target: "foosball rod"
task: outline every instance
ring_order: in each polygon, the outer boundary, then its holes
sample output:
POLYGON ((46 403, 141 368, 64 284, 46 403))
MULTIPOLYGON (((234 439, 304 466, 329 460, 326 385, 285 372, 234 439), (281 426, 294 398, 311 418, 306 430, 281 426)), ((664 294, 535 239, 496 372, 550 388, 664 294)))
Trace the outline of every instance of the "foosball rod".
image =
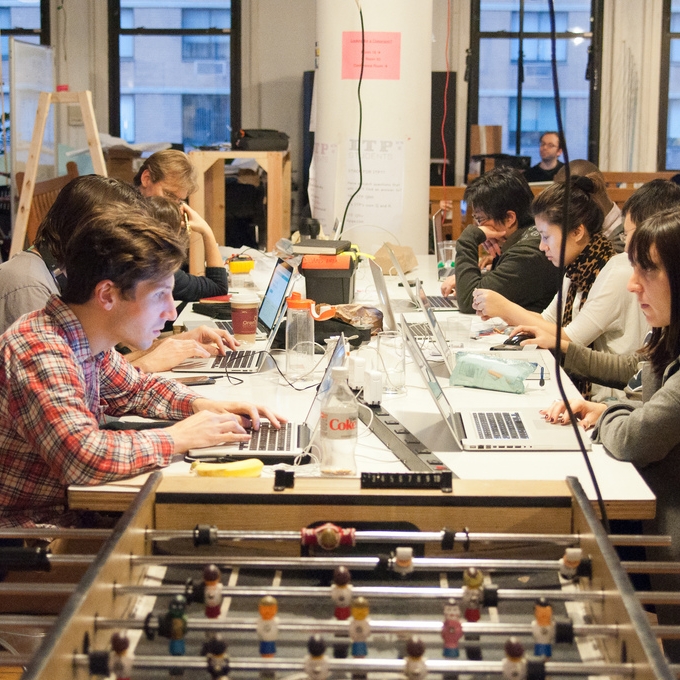
MULTIPOLYGON (((186 632, 224 633, 229 632, 256 632, 258 627, 258 620, 254 618, 244 618, 210 619, 203 617, 187 617, 186 622, 186 632)), ((442 620, 383 620, 370 617, 371 634, 440 634, 442 630, 442 620)), ((315 632, 347 636, 350 620, 342 621, 334 619, 317 619, 309 618, 290 620, 280 617, 277 626, 278 632, 307 633, 311 630, 315 632)), ((461 621, 463 632, 468 635, 511 636, 532 636, 532 624, 479 622, 472 623, 461 621)), ((138 619, 112 619, 95 617, 93 625, 95 632, 103 630, 144 630, 148 636, 153 637, 160 631, 160 623, 158 617, 151 615, 144 620, 138 619)), ((604 637, 617 637, 623 632, 634 632, 634 627, 630 624, 583 624, 568 626, 575 636, 604 637)), ((665 626, 666 633, 680 636, 680 626, 665 626)))
MULTIPOLYGON (((379 586, 354 586, 352 592, 355 597, 361 596, 371 599, 402 599, 445 600, 451 598, 460 599, 463 593, 462 588, 379 586)), ((615 590, 606 591, 602 590, 583 591, 504 589, 498 589, 496 593, 499 601, 534 601, 542 597, 555 602, 596 602, 603 603, 608 598, 619 598, 620 594, 615 590)), ((321 586, 254 587, 232 586, 223 586, 223 597, 245 597, 260 598, 269 595, 279 598, 328 599, 330 588, 321 586)), ((77 584, 65 583, 11 583, 0 583, 0 596, 71 594, 77 588, 77 584)), ((187 585, 146 586, 142 585, 124 585, 112 583, 114 597, 127 595, 140 596, 161 596, 188 595, 187 585)), ((635 594, 641 604, 663 604, 680 605, 680 592, 670 591, 639 591, 635 594)), ((0 625, 8 625, 6 616, 0 614, 0 625)))
MULTIPOLYGON (((578 544, 582 537, 578 534, 533 534, 511 533, 450 532, 443 530, 436 532, 366 531, 358 531, 354 533, 356 543, 440 543, 451 538, 456 543, 493 543, 491 542, 553 544, 561 546, 578 544)), ((112 529, 40 528, 1 528, 0 539, 61 539, 106 540, 112 533, 112 529)), ((233 531, 219 530, 215 527, 209 527, 209 541, 246 540, 300 541, 301 532, 291 531, 233 531)), ((613 534, 608 537, 613 546, 671 546, 671 537, 667 535, 641 535, 613 534)), ((149 541, 164 541, 176 539, 196 539, 196 530, 148 530, 138 530, 149 541)))
MULTIPOLYGON (((368 543, 409 544, 436 543, 456 544, 483 543, 524 543, 553 544, 561 546, 578 544, 582 537, 578 534, 542 534, 453 531, 445 529, 436 532, 400 531, 357 531, 332 525, 328 532, 336 531, 351 540, 351 544, 368 543)), ((146 530, 146 536, 149 540, 162 541, 177 539, 185 539, 196 540, 199 532, 204 536, 208 544, 224 541, 263 540, 301 542, 305 545, 319 545, 317 529, 304 529, 300 531, 220 530, 213 526, 187 530, 146 530)), ((631 546, 671 546, 671 537, 667 535, 624 535, 613 534, 608 537, 612 545, 631 546)))
MULTIPOLYGON (((561 675, 583 676, 596 675, 630 677, 641 677, 648 668, 645 664, 635 663, 623 663, 567 662, 545 661, 545 673, 550 676, 561 675)), ((404 673, 405 661, 400 659, 341 659, 327 658, 327 665, 329 672, 343 672, 362 673, 373 672, 404 673)), ((428 672, 437 674, 452 673, 463 673, 477 675, 502 673, 502 661, 483 661, 424 659, 424 664, 428 672)), ((135 656, 130 666, 135 669, 154 670, 158 669, 207 670, 206 657, 188 656, 135 656)), ((229 671, 292 672, 305 671, 305 660, 244 658, 230 658, 228 662, 229 671)), ((90 668, 90 655, 76 654, 73 658, 73 665, 79 668, 90 668)))

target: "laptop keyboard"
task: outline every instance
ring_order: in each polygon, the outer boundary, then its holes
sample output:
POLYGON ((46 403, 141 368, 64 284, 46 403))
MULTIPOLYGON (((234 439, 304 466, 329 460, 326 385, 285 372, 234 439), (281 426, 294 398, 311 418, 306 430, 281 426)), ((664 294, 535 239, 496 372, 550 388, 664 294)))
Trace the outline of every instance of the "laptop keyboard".
POLYGON ((432 336, 431 329, 427 323, 410 323, 408 325, 415 337, 428 337, 432 336))
POLYGON ((225 321, 215 320, 214 322, 217 327, 218 328, 226 331, 230 333, 233 333, 232 321, 225 321))
POLYGON ((440 308, 457 308, 457 302, 449 297, 439 296, 428 296, 428 300, 433 307, 440 308))
POLYGON ((251 430, 251 440, 240 444, 240 450, 261 451, 291 451, 291 442, 294 429, 291 423, 282 424, 281 428, 277 430, 273 426, 269 421, 261 421, 259 430, 251 430))
POLYGON ((486 413, 473 413, 474 420, 478 435, 482 439, 493 439, 497 440, 501 439, 529 439, 528 435, 519 413, 502 412, 494 413, 490 412, 486 413))
POLYGON ((255 365, 261 352, 249 350, 238 350, 225 353, 225 355, 216 357, 213 364, 213 369, 224 369, 225 371, 249 368, 255 365))

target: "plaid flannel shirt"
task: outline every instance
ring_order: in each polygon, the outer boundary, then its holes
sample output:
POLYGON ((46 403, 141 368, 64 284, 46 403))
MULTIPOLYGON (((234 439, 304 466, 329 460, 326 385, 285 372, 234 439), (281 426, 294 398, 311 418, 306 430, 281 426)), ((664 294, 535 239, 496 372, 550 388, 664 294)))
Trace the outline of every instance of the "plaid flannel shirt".
POLYGON ((105 415, 118 416, 128 414, 177 420, 193 414, 192 404, 197 395, 175 381, 145 374, 134 368, 113 349, 92 357, 87 338, 77 317, 57 296, 52 296, 44 309, 22 317, 0 337, 0 526, 25 525, 58 521, 65 508, 66 490, 70 484, 94 485, 134 475, 169 463, 173 450, 172 436, 163 429, 139 431, 108 431, 99 429, 105 415))

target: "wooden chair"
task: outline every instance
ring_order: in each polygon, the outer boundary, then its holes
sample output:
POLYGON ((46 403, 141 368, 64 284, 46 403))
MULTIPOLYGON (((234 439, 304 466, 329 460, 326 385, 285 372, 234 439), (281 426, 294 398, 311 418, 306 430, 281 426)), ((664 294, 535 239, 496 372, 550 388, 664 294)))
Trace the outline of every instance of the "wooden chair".
MULTIPOLYGON (((43 181, 35 184, 27 226, 26 237, 26 245, 31 245, 35 238, 39 225, 63 187, 79 175, 77 164, 71 161, 66 164, 68 174, 43 181)), ((24 180, 24 172, 16 172, 17 193, 20 197, 24 180)))

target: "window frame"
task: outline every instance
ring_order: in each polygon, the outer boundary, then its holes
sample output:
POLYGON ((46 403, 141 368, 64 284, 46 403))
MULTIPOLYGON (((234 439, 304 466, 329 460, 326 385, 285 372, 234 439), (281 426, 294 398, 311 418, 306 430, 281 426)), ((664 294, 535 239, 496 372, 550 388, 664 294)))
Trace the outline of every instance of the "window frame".
POLYGON ((658 171, 667 171, 680 170, 680 168, 667 168, 668 125, 669 113, 669 98, 670 92, 669 83, 671 63, 671 40, 680 40, 680 32, 671 32, 671 16, 672 0, 664 0, 662 14, 660 69, 659 113, 658 122, 657 165, 658 171))
MULTIPOLYGON (((481 0, 471 0, 470 25, 470 45, 467 53, 465 79, 468 85, 465 168, 469 168, 470 156, 470 130, 472 125, 478 124, 479 116, 479 88, 480 44, 482 39, 496 38, 509 40, 518 39, 545 39, 545 33, 522 31, 481 31, 481 0)), ((597 165, 599 161, 601 90, 602 43, 603 27, 604 0, 590 0, 591 4, 590 25, 589 30, 584 32, 591 40, 587 70, 589 78, 588 152, 588 160, 597 165)), ((556 39, 569 39, 574 37, 573 32, 556 32, 556 39)), ((522 85, 518 78, 517 89, 514 97, 522 98, 522 85)), ((521 142, 521 124, 516 135, 516 145, 521 142)), ((520 0, 520 14, 524 12, 524 2, 520 0)))
POLYGON ((154 36, 162 35, 183 37, 187 35, 216 36, 230 35, 230 110, 232 135, 236 135, 241 126, 241 0, 231 0, 231 28, 227 31, 220 29, 188 29, 183 28, 173 29, 136 28, 124 29, 120 27, 120 15, 121 11, 120 0, 108 0, 108 40, 109 70, 109 133, 115 136, 120 136, 120 66, 119 37, 126 35, 135 36, 139 35, 154 36))
POLYGON ((40 16, 40 28, 2 28, 2 38, 29 36, 32 37, 39 36, 39 44, 49 46, 51 43, 50 0, 40 0, 39 10, 40 16))

